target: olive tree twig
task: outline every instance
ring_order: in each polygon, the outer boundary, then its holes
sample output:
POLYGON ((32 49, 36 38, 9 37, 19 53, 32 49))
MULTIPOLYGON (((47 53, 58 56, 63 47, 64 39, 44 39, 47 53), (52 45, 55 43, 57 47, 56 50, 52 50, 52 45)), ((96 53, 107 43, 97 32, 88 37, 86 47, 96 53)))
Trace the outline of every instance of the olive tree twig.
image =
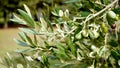
MULTIPOLYGON (((120 0, 114 0, 114 1, 105 7, 105 8, 98 12, 94 14, 88 18, 88 17, 84 20, 86 21, 83 21, 84 24, 95 17, 99 15, 111 7, 120 0)), ((62 40, 75 30, 78 28, 76 26, 75 28, 68 32, 64 37, 59 40, 61 41, 62 40)))

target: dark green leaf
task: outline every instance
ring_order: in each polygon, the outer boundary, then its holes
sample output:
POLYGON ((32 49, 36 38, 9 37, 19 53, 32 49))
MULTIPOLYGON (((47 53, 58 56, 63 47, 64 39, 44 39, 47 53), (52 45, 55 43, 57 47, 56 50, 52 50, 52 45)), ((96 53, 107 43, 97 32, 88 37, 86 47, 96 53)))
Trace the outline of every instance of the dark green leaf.
POLYGON ((80 13, 82 17, 86 17, 91 13, 86 11, 85 11, 81 11, 80 13))
POLYGON ((37 39, 35 34, 34 36, 34 42, 36 46, 37 44, 37 39))
POLYGON ((50 48, 50 46, 48 42, 46 41, 44 41, 45 44, 48 49, 50 48))
POLYGON ((68 38, 68 44, 71 51, 74 56, 77 57, 76 49, 71 37, 70 35, 68 38))
POLYGON ((119 45, 117 40, 113 39, 112 39, 108 42, 109 44, 110 45, 114 47, 117 47, 119 45))
POLYGON ((59 49, 55 50, 55 53, 57 53, 57 55, 59 58, 64 57, 64 58, 69 59, 68 55, 66 54, 65 47, 61 44, 59 43, 55 46, 59 49))
POLYGON ((101 0, 101 3, 107 5, 109 1, 107 0, 101 0))
POLYGON ((59 43, 55 46, 61 51, 65 51, 65 49, 63 45, 59 43))
POLYGON ((79 25, 78 26, 78 27, 75 31, 75 32, 74 36, 80 32, 82 30, 83 26, 79 25))
POLYGON ((31 38, 26 34, 25 35, 27 40, 32 46, 36 46, 33 42, 31 38))
POLYGON ((59 16, 59 9, 58 8, 54 8, 54 10, 52 12, 53 15, 58 16, 59 16))
POLYGON ((115 50, 112 49, 111 51, 111 55, 117 60, 119 60, 120 58, 120 53, 119 53, 115 50))
POLYGON ((20 9, 18 9, 18 11, 21 15, 23 18, 27 23, 30 27, 34 27, 35 26, 33 18, 32 18, 24 11, 20 9))
POLYGON ((50 65, 48 61, 48 57, 44 54, 42 58, 43 60, 44 65, 48 68, 49 68, 49 64, 50 65))
POLYGON ((115 13, 120 15, 120 8, 114 8, 113 10, 115 13))
POLYGON ((26 25, 26 21, 25 21, 18 16, 17 14, 13 14, 13 17, 15 18, 11 19, 10 20, 19 24, 21 24, 26 25))

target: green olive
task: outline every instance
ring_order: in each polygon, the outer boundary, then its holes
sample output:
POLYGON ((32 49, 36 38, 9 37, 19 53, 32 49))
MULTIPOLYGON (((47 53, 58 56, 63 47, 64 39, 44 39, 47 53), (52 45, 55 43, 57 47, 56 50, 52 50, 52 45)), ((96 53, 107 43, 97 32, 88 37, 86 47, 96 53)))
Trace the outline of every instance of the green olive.
POLYGON ((102 32, 107 33, 108 32, 108 28, 104 22, 101 24, 101 26, 102 32))
POLYGON ((95 39, 96 38, 98 38, 99 37, 99 33, 97 31, 93 31, 95 39))
POLYGON ((116 14, 112 11, 109 11, 107 14, 108 17, 112 19, 115 19, 116 18, 116 14))
POLYGON ((114 21, 119 20, 119 16, 115 13, 112 11, 110 11, 108 12, 106 17, 109 25, 112 26, 114 23, 114 21))
POLYGON ((88 31, 85 29, 83 29, 82 32, 82 36, 84 37, 88 37, 88 31))
POLYGON ((99 37, 99 33, 97 31, 93 30, 94 31, 89 31, 89 35, 91 39, 95 39, 99 37))
POLYGON ((81 39, 82 37, 81 32, 79 32, 79 33, 75 35, 76 40, 77 39, 81 39))
POLYGON ((115 19, 116 19, 117 22, 119 19, 119 15, 117 14, 115 19))

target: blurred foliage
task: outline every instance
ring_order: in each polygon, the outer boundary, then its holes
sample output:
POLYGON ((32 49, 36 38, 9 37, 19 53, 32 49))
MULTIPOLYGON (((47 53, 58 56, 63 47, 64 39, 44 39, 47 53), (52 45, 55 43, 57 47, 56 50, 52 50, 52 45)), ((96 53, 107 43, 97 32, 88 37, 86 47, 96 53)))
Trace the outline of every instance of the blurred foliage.
MULTIPOLYGON (((26 4, 31 7, 32 10, 36 8, 36 4, 40 1, 38 0, 34 0, 34 4, 32 0, 6 0, 2 1, 2 0, 0 2, 1 7, 0 5, 0 22, 3 23, 5 28, 9 27, 8 26, 9 21, 10 23, 9 19, 13 17, 12 14, 12 12, 15 12, 17 8, 21 8, 23 4, 26 4)), ((35 14, 35 13, 34 12, 34 14, 35 14)))
POLYGON ((15 38, 14 40, 18 45, 23 46, 28 48, 24 49, 20 49, 16 50, 16 52, 21 55, 17 57, 15 56, 11 56, 8 52, 7 54, 7 58, 5 57, 4 61, 2 64, 9 68, 10 67, 15 68, 13 67, 22 68, 113 68, 120 67, 120 21, 119 6, 118 2, 119 0, 89 0, 54 0, 46 1, 48 0, 43 0, 42 6, 43 4, 43 6, 42 10, 38 8, 37 15, 38 20, 36 21, 33 17, 29 8, 24 4, 25 11, 21 8, 22 9, 18 9, 18 13, 14 13, 12 19, 10 19, 10 20, 19 24, 27 25, 29 27, 25 28, 19 28, 20 32, 17 34, 20 36, 21 40, 19 40, 15 38))

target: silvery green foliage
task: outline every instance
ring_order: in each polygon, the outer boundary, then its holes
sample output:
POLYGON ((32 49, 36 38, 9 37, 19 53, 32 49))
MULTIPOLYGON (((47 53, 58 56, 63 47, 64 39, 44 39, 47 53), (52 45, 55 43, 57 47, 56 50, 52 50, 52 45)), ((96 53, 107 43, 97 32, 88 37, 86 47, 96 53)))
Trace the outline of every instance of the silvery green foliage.
MULTIPOLYGON (((115 29, 111 29, 106 18, 106 15, 109 10, 108 9, 114 5, 117 1, 118 0, 115 0, 112 4, 112 0, 111 2, 107 4, 104 0, 99 1, 97 0, 94 3, 90 0, 90 4, 94 5, 96 7, 95 5, 100 5, 99 10, 88 8, 91 11, 82 12, 84 11, 76 12, 78 14, 72 14, 72 11, 69 11, 69 9, 64 10, 58 9, 55 6, 51 12, 54 16, 53 20, 49 20, 43 13, 42 15, 39 19, 39 21, 34 21, 30 12, 29 8, 25 5, 24 4, 25 10, 18 9, 19 14, 14 14, 14 18, 12 19, 11 20, 20 24, 26 25, 29 27, 25 28, 20 28, 18 29, 22 31, 17 34, 20 36, 21 40, 19 40, 15 38, 14 40, 17 44, 28 48, 21 50, 17 50, 17 52, 23 57, 18 60, 22 59, 25 62, 21 61, 21 63, 14 63, 18 61, 8 55, 9 58, 6 58, 6 60, 8 67, 15 66, 18 68, 20 67, 31 68, 40 68, 45 67, 50 68, 48 67, 55 68, 57 67, 62 68, 72 68, 70 67, 79 68, 77 67, 84 68, 92 68, 96 67, 98 68, 103 67, 107 68, 112 67, 120 67, 120 62, 119 64, 120 58, 120 47, 119 49, 120 41, 120 37, 119 26, 115 29), (108 6, 105 9, 104 6, 108 6), (12 61, 12 63, 8 62, 12 61), (107 31, 110 30, 112 31, 107 31)), ((83 5, 81 1, 82 0, 79 0, 81 5, 77 5, 80 3, 75 3, 77 7, 83 5)), ((66 3, 74 3, 74 1, 70 0, 71 1, 66 1, 66 3)), ((119 21, 114 21, 117 25, 120 23, 119 21)), ((18 58, 20 57, 16 57, 16 59, 18 58)), ((86 1, 82 1, 85 2, 86 4, 86 1)))

